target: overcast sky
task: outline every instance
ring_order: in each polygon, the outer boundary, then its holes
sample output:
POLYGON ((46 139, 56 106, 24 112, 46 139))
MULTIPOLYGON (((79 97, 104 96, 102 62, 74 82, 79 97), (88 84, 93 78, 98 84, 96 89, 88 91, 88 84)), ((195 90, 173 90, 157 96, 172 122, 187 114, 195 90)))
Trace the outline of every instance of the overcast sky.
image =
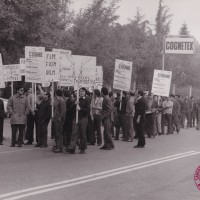
MULTIPOLYGON (((173 35, 177 35, 180 28, 184 22, 188 25, 188 28, 190 32, 190 35, 193 35, 199 42, 200 40, 200 0, 164 0, 165 5, 169 7, 170 11, 170 14, 173 14, 171 26, 171 30, 170 34, 173 35)), ((128 18, 133 19, 136 14, 137 7, 141 8, 141 13, 145 15, 146 19, 153 23, 155 22, 155 18, 157 13, 159 0, 121 0, 119 4, 119 9, 117 13, 120 17, 118 22, 122 24, 124 24, 128 23, 128 18)), ((74 0, 74 8, 77 12, 80 8, 85 8, 88 4, 92 2, 92 0, 74 0)), ((109 1, 111 0, 106 0, 109 1)))

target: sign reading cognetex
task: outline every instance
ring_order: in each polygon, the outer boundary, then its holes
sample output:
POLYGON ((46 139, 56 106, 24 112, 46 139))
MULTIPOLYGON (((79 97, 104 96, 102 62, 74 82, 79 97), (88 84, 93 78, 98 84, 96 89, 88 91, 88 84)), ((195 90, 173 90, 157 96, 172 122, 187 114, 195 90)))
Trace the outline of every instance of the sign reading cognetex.
POLYGON ((195 52, 195 39, 192 37, 175 37, 177 38, 172 37, 168 37, 166 38, 165 39, 165 53, 168 54, 194 54, 195 52))

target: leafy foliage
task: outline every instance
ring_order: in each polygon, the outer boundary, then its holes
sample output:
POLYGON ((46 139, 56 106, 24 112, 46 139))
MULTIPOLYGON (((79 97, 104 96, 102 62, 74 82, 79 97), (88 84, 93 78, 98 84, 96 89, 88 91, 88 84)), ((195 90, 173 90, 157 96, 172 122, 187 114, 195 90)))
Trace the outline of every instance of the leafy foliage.
MULTIPOLYGON (((133 62, 133 71, 132 80, 144 85, 150 90, 153 74, 154 69, 162 69, 162 60, 163 36, 170 34, 170 25, 172 18, 169 8, 165 5, 163 0, 159 0, 157 15, 155 17, 155 24, 151 24, 140 11, 138 7, 136 16, 124 25, 117 23, 118 17, 116 11, 118 8, 118 0, 107 1, 105 0, 94 0, 86 9, 82 10, 76 15, 71 11, 70 0, 0 0, 0 22, 1 26, 0 33, 0 52, 3 54, 4 64, 14 63, 18 63, 20 57, 24 56, 24 47, 28 45, 31 46, 44 46, 48 48, 62 48, 72 50, 72 53, 78 55, 88 55, 97 57, 97 65, 102 65, 104 72, 104 85, 112 88, 115 59, 127 60, 133 62)), ((165 64, 165 70, 173 70, 173 77, 172 81, 178 85, 196 85, 200 84, 200 76, 198 68, 200 61, 200 45, 196 43, 196 55, 166 55, 165 64)), ((188 25, 184 22, 178 33, 182 35, 189 35, 188 25)))

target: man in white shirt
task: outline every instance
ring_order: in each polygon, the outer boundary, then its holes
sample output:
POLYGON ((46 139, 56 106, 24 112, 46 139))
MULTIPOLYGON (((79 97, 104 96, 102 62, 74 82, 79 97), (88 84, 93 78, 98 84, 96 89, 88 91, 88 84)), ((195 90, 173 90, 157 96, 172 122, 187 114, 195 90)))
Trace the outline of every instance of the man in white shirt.
MULTIPOLYGON (((166 101, 163 101, 162 108, 163 106, 163 116, 167 123, 168 128, 167 133, 166 135, 173 134, 172 123, 172 117, 173 103, 170 98, 171 97, 167 97, 166 101)), ((164 127, 163 125, 162 128, 164 127)), ((164 134, 164 129, 163 132, 164 134)))

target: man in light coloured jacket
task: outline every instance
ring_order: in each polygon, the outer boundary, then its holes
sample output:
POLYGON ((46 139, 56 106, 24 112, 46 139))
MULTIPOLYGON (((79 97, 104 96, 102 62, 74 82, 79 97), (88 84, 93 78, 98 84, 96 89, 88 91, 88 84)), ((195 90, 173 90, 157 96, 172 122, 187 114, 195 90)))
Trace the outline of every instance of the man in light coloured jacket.
POLYGON ((136 95, 132 92, 131 92, 128 94, 129 98, 127 102, 126 111, 126 125, 127 127, 125 135, 125 141, 130 142, 134 141, 133 140, 134 134, 133 122, 133 118, 135 113, 135 102, 134 95, 136 95))
POLYGON ((18 147, 21 147, 23 143, 23 139, 24 129, 27 122, 27 116, 30 110, 30 106, 26 96, 24 96, 24 88, 22 87, 18 87, 16 90, 17 92, 18 93, 12 96, 11 96, 8 102, 7 108, 8 112, 11 116, 10 120, 12 132, 12 140, 10 148, 11 147, 15 147, 17 131, 19 131, 19 135, 17 141, 18 147))

